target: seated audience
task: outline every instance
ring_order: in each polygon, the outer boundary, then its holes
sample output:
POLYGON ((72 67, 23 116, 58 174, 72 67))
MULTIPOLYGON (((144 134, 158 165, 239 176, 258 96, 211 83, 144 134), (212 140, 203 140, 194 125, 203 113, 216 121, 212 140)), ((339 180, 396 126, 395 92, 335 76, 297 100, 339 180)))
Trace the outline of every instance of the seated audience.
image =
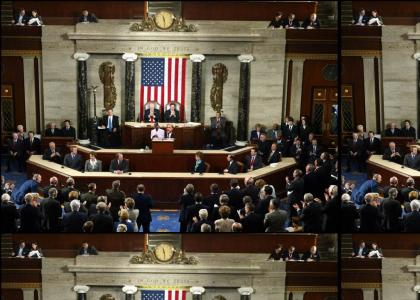
POLYGON ((89 159, 85 161, 85 169, 84 167, 85 172, 101 172, 102 170, 102 161, 97 159, 96 157, 96 153, 94 152, 90 152, 89 157, 89 159))
POLYGON ((402 156, 401 151, 398 147, 397 149, 395 142, 390 142, 388 147, 384 150, 383 156, 382 158, 389 161, 400 164, 402 163, 402 156))
POLYGON ((299 28, 300 26, 298 20, 296 18, 294 13, 290 13, 288 17, 285 21, 284 23, 284 27, 287 29, 299 28))
POLYGON ((145 192, 145 187, 142 183, 137 186, 137 192, 133 196, 135 203, 134 209, 139 210, 139 214, 137 219, 138 231, 142 228, 144 233, 150 233, 150 224, 152 220, 150 209, 154 207, 154 202, 151 195, 145 192))
POLYGON ((277 12, 273 20, 271 20, 268 26, 268 28, 283 28, 284 25, 283 14, 282 12, 277 12))
POLYGON ((12 22, 12 24, 22 26, 27 25, 28 20, 29 22, 29 17, 26 13, 25 9, 21 8, 23 9, 20 9, 18 14, 14 16, 14 18, 12 22))
POLYGON ((302 260, 303 260, 307 262, 316 262, 320 261, 320 256, 318 252, 317 246, 313 245, 315 246, 311 246, 310 250, 307 252, 302 256, 302 260))
POLYGON ((81 155, 76 152, 78 152, 78 148, 76 146, 72 146, 71 148, 70 146, 70 153, 66 154, 64 157, 63 163, 65 166, 75 170, 80 171, 83 169, 83 159, 81 155))
POLYGON ((286 261, 295 261, 300 260, 300 256, 299 255, 295 250, 295 246, 291 245, 283 254, 283 260, 286 261))
POLYGON ((418 153, 418 149, 416 146, 412 146, 414 147, 411 147, 411 152, 405 155, 404 158, 403 165, 409 168, 414 169, 420 171, 420 156, 418 153))
POLYGON ((358 247, 355 247, 353 248, 352 257, 360 258, 364 258, 367 257, 368 253, 368 249, 364 241, 361 241, 358 247))
POLYGON ((276 248, 274 249, 270 255, 267 260, 275 260, 273 261, 283 260, 283 253, 284 251, 283 246, 282 244, 278 244, 276 248))
POLYGON ((383 254, 381 249, 378 247, 377 243, 372 243, 371 249, 369 250, 368 257, 371 258, 383 258, 383 254))
POLYGON ((175 139, 174 128, 175 127, 171 124, 168 124, 166 128, 164 138, 167 139, 175 139))
POLYGON ((90 246, 87 242, 83 242, 81 247, 78 252, 78 255, 98 255, 98 253, 95 247, 94 246, 90 246))
MULTIPOLYGON (((160 110, 156 108, 154 101, 149 103, 149 108, 146 109, 144 115, 143 121, 147 123, 156 123, 160 121, 160 110)), ((140 119, 138 119, 138 122, 140 122, 140 119)))
POLYGON ((76 139, 76 131, 75 129, 71 124, 69 120, 65 120, 64 123, 64 127, 61 128, 60 133, 61 131, 61 136, 66 137, 72 137, 75 141, 76 139))
POLYGON ((109 169, 110 172, 116 174, 120 174, 127 173, 129 170, 129 162, 126 158, 125 160, 122 153, 117 153, 116 156, 116 158, 111 161, 109 169))
POLYGON ((389 127, 385 131, 385 136, 388 137, 400 137, 401 135, 401 131, 398 127, 397 129, 396 123, 392 122, 389 127))
POLYGON ((412 137, 414 140, 416 137, 416 132, 415 128, 411 126, 411 121, 407 120, 405 120, 404 123, 404 127, 401 128, 401 136, 404 137, 412 137))
POLYGON ((98 22, 97 18, 94 13, 89 13, 88 10, 84 10, 83 9, 82 14, 79 18, 78 22, 81 23, 96 23, 98 22))
POLYGON ((179 123, 180 119, 180 114, 178 110, 177 111, 174 103, 171 103, 169 109, 165 111, 164 117, 164 121, 168 123, 179 123))
POLYGON ((61 136, 61 132, 57 127, 55 122, 51 122, 49 127, 45 130, 45 136, 50 137, 57 137, 61 136))
POLYGON ((365 8, 364 10, 362 7, 358 13, 358 14, 353 17, 352 24, 360 26, 364 26, 367 25, 369 18, 366 14, 365 8))
POLYGON ((34 174, 32 178, 25 181, 20 185, 18 189, 13 190, 12 197, 13 201, 17 204, 22 204, 24 199, 25 198, 27 193, 35 193, 38 191, 39 185, 42 181, 42 176, 39 174, 34 174))
POLYGON ((163 140, 165 137, 165 132, 164 130, 160 128, 159 124, 156 122, 154 125, 154 129, 151 130, 150 137, 151 140, 157 139, 158 140, 163 140))
POLYGON ((36 242, 32 242, 31 245, 31 249, 30 247, 29 252, 27 256, 29 258, 42 258, 43 256, 42 250, 38 247, 38 243, 36 242))
POLYGON ((227 168, 223 170, 223 173, 236 174, 239 172, 239 167, 237 162, 236 161, 234 156, 230 154, 228 154, 227 157, 228 164, 227 168))
POLYGON ((307 20, 306 19, 302 26, 303 27, 306 29, 309 29, 320 28, 321 26, 320 22, 317 16, 318 15, 314 13, 313 12, 307 20))
POLYGON ((372 10, 371 15, 368 22, 368 25, 373 26, 380 26, 384 25, 382 17, 380 16, 379 15, 377 10, 372 10))
POLYGON ((258 155, 257 150, 254 148, 252 148, 249 155, 245 158, 246 162, 246 167, 248 171, 249 172, 262 168, 263 166, 262 158, 258 155))
POLYGON ((8 172, 12 171, 12 165, 17 165, 17 169, 19 172, 23 172, 24 161, 25 159, 25 154, 24 143, 22 139, 19 139, 18 133, 14 132, 12 135, 12 139, 8 140, 8 144, 7 151, 8 149, 7 163, 7 167, 6 172, 8 172))
POLYGON ((83 226, 88 219, 88 217, 86 213, 82 212, 79 211, 81 206, 80 201, 75 199, 70 202, 70 204, 71 212, 65 213, 63 216, 63 224, 64 232, 80 233, 83 232, 83 226))
POLYGON ((42 159, 46 160, 60 164, 62 160, 62 157, 60 153, 60 149, 56 147, 54 142, 50 142, 49 144, 49 148, 45 150, 43 155, 42 159))
POLYGON ((28 256, 29 250, 26 246, 26 245, 25 241, 20 241, 17 247, 15 248, 13 253, 12 254, 13 257, 20 258, 24 258, 28 256))
POLYGON ((41 16, 39 15, 38 14, 37 10, 32 10, 31 13, 31 15, 28 21, 27 25, 38 26, 42 26, 43 24, 43 22, 41 16))
POLYGON ((203 154, 201 151, 197 151, 195 155, 195 164, 193 168, 192 173, 199 173, 201 174, 205 172, 206 170, 206 166, 204 161, 203 158, 204 155, 203 154))

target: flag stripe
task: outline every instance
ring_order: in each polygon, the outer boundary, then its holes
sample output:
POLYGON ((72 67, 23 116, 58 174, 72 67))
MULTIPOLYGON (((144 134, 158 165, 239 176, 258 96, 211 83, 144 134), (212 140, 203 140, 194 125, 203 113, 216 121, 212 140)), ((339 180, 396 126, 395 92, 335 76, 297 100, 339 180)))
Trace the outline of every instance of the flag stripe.
POLYGON ((184 120, 185 107, 185 92, 186 74, 186 59, 182 59, 182 77, 181 91, 182 89, 181 95, 181 99, 180 115, 180 119, 183 120, 184 120))

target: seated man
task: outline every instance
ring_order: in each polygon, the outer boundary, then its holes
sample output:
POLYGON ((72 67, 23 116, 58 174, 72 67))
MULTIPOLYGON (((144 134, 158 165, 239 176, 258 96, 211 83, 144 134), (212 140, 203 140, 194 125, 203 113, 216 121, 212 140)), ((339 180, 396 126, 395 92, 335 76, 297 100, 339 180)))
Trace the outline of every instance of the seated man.
POLYGON ((224 173, 235 174, 239 173, 238 172, 238 168, 239 168, 237 163, 233 155, 230 154, 227 156, 228 166, 227 168, 223 170, 224 173))
POLYGON ((150 136, 151 140, 157 139, 160 140, 164 139, 165 135, 165 131, 158 126, 160 125, 156 122, 154 125, 154 129, 151 130, 150 136))
POLYGON ((23 141, 19 138, 18 133, 14 132, 12 135, 12 139, 8 141, 8 152, 7 167, 6 172, 10 172, 12 170, 10 166, 16 162, 16 163, 18 167, 18 171, 21 172, 23 171, 23 166, 25 157, 24 156, 24 145, 23 141))
POLYGON ((56 148, 54 142, 50 142, 49 144, 49 148, 45 150, 44 154, 43 155, 43 159, 58 163, 60 164, 62 160, 62 157, 60 153, 60 149, 56 148))
POLYGON ((12 22, 12 24, 17 25, 23 26, 28 24, 27 23, 29 19, 29 17, 26 13, 25 9, 21 8, 23 9, 20 9, 19 14, 17 14, 14 18, 12 22))
POLYGON ((120 174, 125 173, 129 171, 129 162, 128 160, 123 158, 123 154, 121 153, 117 153, 116 156, 116 158, 111 161, 110 165, 109 170, 111 173, 120 174))
POLYGON ((360 26, 365 26, 367 23, 369 19, 369 18, 366 14, 366 13, 365 9, 362 8, 359 12, 358 14, 353 17, 352 24, 360 26))
POLYGON ((49 125, 51 126, 45 130, 45 136, 53 137, 57 137, 61 136, 61 132, 57 127, 55 122, 53 122, 49 125))
POLYGON ((282 19, 283 13, 281 12, 277 12, 273 20, 271 20, 268 26, 268 28, 283 28, 284 24, 283 17, 282 19))
POLYGON ((31 155, 38 154, 40 153, 41 143, 39 138, 34 137, 34 133, 33 131, 29 131, 28 136, 29 137, 24 140, 24 148, 26 153, 26 157, 30 157, 31 155))
POLYGON ((404 121, 404 126, 405 127, 401 128, 401 136, 404 137, 412 137, 414 140, 416 137, 416 132, 415 128, 411 126, 411 121, 407 120, 404 121))
POLYGON ((396 147, 396 146, 395 142, 390 142, 389 145, 389 147, 384 150, 383 159, 386 160, 400 164, 402 163, 402 157, 400 149, 396 147))
POLYGON ((36 26, 42 26, 43 24, 43 22, 41 16, 39 15, 38 14, 37 10, 32 10, 31 13, 31 15, 29 19, 27 24, 29 25, 36 26))
POLYGON ((17 131, 19 139, 23 140, 27 138, 28 137, 28 133, 26 131, 25 133, 24 126, 22 125, 17 125, 17 131))
POLYGON ((272 128, 267 131, 267 138, 272 141, 276 140, 279 132, 280 132, 280 125, 276 123, 274 123, 272 127, 272 128))
POLYGON ((174 102, 170 104, 170 109, 165 111, 164 117, 164 121, 170 123, 179 123, 180 119, 180 115, 178 110, 176 110, 174 102))
POLYGON ((367 158, 371 156, 372 155, 379 154, 381 149, 381 144, 379 139, 374 136, 374 132, 373 131, 369 131, 368 136, 364 141, 365 155, 367 158))
POLYGON ((276 142, 273 142, 271 145, 271 150, 269 154, 267 159, 267 163, 268 165, 272 163, 279 163, 277 162, 281 161, 281 152, 279 152, 278 147, 276 142))
POLYGON ((412 146, 411 148, 411 152, 405 155, 403 165, 404 163, 404 166, 420 171, 420 156, 418 153, 418 149, 416 146, 412 146))
POLYGON ((294 13, 290 13, 287 20, 285 20, 284 25, 285 28, 288 29, 299 28, 300 26, 298 21, 295 17, 295 15, 294 13))
POLYGON ((312 13, 308 19, 304 22, 302 26, 306 29, 310 29, 319 28, 321 27, 319 19, 317 18, 317 14, 313 13, 312 13))
POLYGON ((226 118, 221 116, 221 112, 216 112, 216 113, 215 117, 211 117, 210 119, 211 123, 210 128, 211 126, 211 143, 217 147, 224 147, 226 143, 226 134, 225 130, 226 124, 226 118))
POLYGON ((311 145, 308 145, 307 152, 307 156, 309 160, 309 162, 314 163, 315 160, 319 158, 322 152, 322 150, 320 146, 318 144, 316 139, 314 139, 311 141, 311 145))
POLYGON ((278 244, 276 248, 274 249, 270 255, 267 260, 283 260, 283 253, 284 251, 283 246, 282 244, 278 244))
POLYGON ((313 245, 315 246, 311 246, 310 250, 303 255, 302 260, 309 262, 320 261, 320 256, 317 249, 317 246, 313 245))
POLYGON ((382 17, 378 14, 377 10, 372 10, 370 18, 369 17, 368 25, 375 26, 380 26, 384 25, 382 17))
POLYGON ((364 241, 361 241, 358 247, 354 247, 352 254, 352 257, 361 258, 365 258, 368 254, 368 248, 366 246, 364 241))
POLYGON ((197 151, 195 155, 195 161, 196 161, 192 172, 195 173, 200 173, 200 174, 205 172, 206 167, 205 163, 203 159, 203 154, 201 151, 197 151))
POLYGON ((173 131, 174 131, 174 128, 172 124, 168 124, 166 128, 166 129, 164 137, 166 139, 174 139, 175 137, 175 135, 173 131))
POLYGON ((390 125, 390 127, 385 130, 385 136, 388 137, 397 137, 401 136, 401 130, 396 127, 396 123, 392 122, 390 125))
POLYGON ((78 252, 78 255, 98 255, 98 253, 95 247, 93 246, 88 246, 90 245, 86 242, 83 242, 81 247, 78 252))
POLYGON ((81 155, 77 153, 78 150, 76 146, 72 146, 71 148, 70 146, 70 153, 65 155, 63 162, 64 165, 75 170, 81 171, 83 168, 83 159, 81 155))
POLYGON ((118 144, 118 131, 120 126, 119 123, 119 117, 115 115, 113 115, 113 111, 114 110, 111 109, 107 110, 107 114, 102 117, 99 128, 103 130, 105 132, 104 136, 105 140, 104 142, 105 146, 114 146, 118 144))
POLYGON ((259 169, 263 167, 262 159, 261 158, 258 154, 256 149, 252 147, 251 151, 250 155, 249 155, 245 158, 246 162, 246 165, 248 172, 259 169))
MULTIPOLYGON (((160 112, 156 107, 155 109, 155 104, 154 102, 150 102, 149 104, 149 108, 145 110, 143 121, 147 123, 152 123, 159 122, 160 118, 160 112)), ((140 116, 139 116, 137 121, 140 121, 140 116)))
POLYGON ((80 23, 96 23, 98 22, 97 18, 93 13, 89 13, 87 10, 83 10, 81 15, 78 21, 80 23))
POLYGON ((65 127, 61 128, 61 135, 64 137, 73 137, 71 138, 76 139, 76 132, 75 128, 71 126, 71 124, 69 120, 65 120, 64 122, 64 126, 65 127))
POLYGON ((283 256, 283 260, 286 261, 295 261, 300 259, 299 255, 297 251, 295 251, 295 246, 291 245, 292 246, 289 246, 288 250, 284 252, 283 256))
POLYGON ((85 172, 101 172, 102 170, 102 161, 96 159, 96 153, 94 152, 92 152, 89 154, 90 156, 89 160, 86 160, 85 165, 85 172))
POLYGON ((28 256, 29 250, 26 246, 26 243, 24 241, 20 241, 18 246, 17 246, 12 254, 13 257, 20 258, 24 258, 28 256))
POLYGON ((383 258, 383 254, 381 249, 378 246, 376 242, 372 243, 371 249, 369 249, 369 252, 367 256, 370 258, 383 258))

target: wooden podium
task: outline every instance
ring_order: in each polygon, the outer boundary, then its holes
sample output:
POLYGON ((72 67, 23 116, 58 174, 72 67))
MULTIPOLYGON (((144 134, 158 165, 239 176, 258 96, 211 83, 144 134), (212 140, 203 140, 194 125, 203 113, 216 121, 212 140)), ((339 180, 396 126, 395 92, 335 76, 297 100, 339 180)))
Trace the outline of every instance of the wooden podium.
POLYGON ((152 140, 152 153, 155 154, 172 154, 174 149, 174 139, 166 139, 164 140, 152 140))

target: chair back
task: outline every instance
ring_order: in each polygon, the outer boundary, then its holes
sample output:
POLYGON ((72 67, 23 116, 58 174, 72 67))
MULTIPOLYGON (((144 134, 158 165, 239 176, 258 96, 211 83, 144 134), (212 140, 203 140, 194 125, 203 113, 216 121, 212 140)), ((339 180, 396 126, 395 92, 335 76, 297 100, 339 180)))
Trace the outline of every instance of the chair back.
POLYGON ((239 167, 238 173, 243 173, 244 171, 244 164, 242 162, 238 161, 237 160, 237 164, 239 167))
POLYGON ((205 172, 208 173, 210 172, 211 165, 209 163, 205 162, 205 166, 206 166, 205 172))

